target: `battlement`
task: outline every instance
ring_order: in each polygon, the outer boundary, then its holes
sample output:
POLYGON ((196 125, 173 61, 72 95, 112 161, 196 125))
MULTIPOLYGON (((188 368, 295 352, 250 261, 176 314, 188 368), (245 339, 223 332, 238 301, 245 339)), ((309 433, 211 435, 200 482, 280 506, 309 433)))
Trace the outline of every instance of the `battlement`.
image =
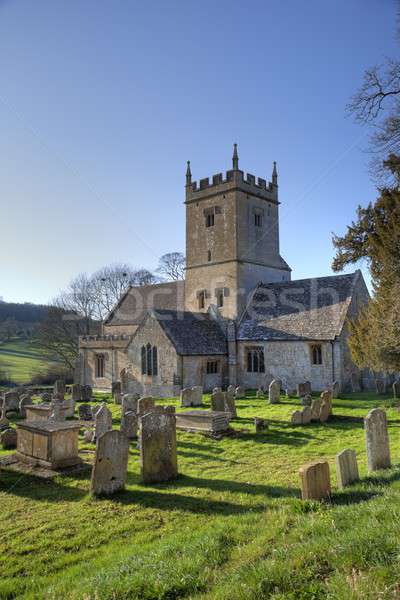
POLYGON ((107 335, 85 335, 79 337, 79 348, 95 348, 99 347, 110 348, 124 348, 128 344, 132 337, 131 335, 127 334, 111 334, 107 335))

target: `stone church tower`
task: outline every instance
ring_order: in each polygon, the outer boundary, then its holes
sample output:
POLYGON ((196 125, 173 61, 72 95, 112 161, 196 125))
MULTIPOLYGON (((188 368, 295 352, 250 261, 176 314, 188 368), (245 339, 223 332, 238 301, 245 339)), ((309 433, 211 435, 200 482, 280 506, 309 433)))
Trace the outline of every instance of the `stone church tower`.
POLYGON ((279 254, 279 208, 276 164, 274 163, 271 183, 239 170, 237 147, 235 143, 232 161, 232 170, 227 171, 224 179, 222 172, 213 176, 211 182, 206 178, 193 183, 189 161, 186 174, 186 251, 185 310, 195 312, 206 312, 210 305, 216 305, 224 318, 234 319, 241 315, 252 291, 260 281, 267 282, 290 281, 291 269, 279 254))

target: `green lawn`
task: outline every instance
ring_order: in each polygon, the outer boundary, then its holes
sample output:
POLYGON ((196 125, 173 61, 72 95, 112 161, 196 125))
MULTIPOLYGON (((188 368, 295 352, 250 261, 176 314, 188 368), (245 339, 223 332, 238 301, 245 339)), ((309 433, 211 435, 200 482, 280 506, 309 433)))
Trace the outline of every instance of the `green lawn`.
MULTIPOLYGON (((0 475, 0 598, 103 599, 152 599, 241 600, 269 598, 277 599, 394 599, 400 597, 400 467, 400 415, 388 400, 358 393, 334 401, 334 417, 327 423, 296 427, 288 426, 288 417, 299 401, 285 399, 277 406, 251 396, 238 402, 238 418, 233 423, 237 436, 214 440, 195 434, 178 433, 179 480, 167 484, 145 485, 140 484, 138 453, 135 444, 131 444, 127 489, 110 499, 92 499, 89 494, 89 477, 81 475, 49 482, 2 471, 0 475), (363 418, 371 408, 379 404, 388 408, 393 468, 367 478, 363 418), (331 503, 301 502, 297 469, 305 462, 325 456, 330 462, 334 490, 331 503), (362 481, 343 492, 336 491, 335 454, 346 447, 357 450, 362 481), (269 432, 254 434, 253 416, 266 417, 270 422, 269 432)), ((110 404, 118 427, 120 408, 110 404)), ((91 444, 82 444, 83 449, 95 449, 91 444)))
POLYGON ((19 384, 29 383, 34 375, 41 374, 45 374, 51 363, 43 359, 41 351, 34 346, 29 340, 23 340, 16 338, 8 342, 0 343, 0 376, 5 377, 9 380, 19 384))

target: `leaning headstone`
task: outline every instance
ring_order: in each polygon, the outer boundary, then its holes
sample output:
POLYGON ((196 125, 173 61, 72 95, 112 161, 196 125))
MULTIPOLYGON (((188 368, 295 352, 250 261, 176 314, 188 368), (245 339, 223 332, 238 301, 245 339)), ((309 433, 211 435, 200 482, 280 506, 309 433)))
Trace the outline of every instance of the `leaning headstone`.
POLYGON ((95 414, 94 417, 95 424, 94 427, 93 441, 97 441, 104 433, 112 429, 112 415, 107 407, 106 403, 102 403, 100 407, 95 414))
POLYGON ((311 385, 309 381, 304 382, 300 383, 297 386, 297 396, 300 398, 307 395, 311 395, 311 385))
POLYGON ((238 418, 237 417, 237 413, 235 399, 234 397, 230 396, 226 393, 224 395, 224 411, 230 414, 232 419, 238 418))
POLYGON ((304 407, 301 412, 302 414, 302 423, 303 425, 308 424, 311 422, 311 413, 312 415, 311 407, 309 406, 304 406, 304 407))
POLYGON ((291 425, 301 425, 302 423, 302 411, 298 410, 295 411, 291 413, 291 425))
POLYGON ((366 444, 368 469, 370 472, 380 469, 391 467, 389 440, 387 426, 387 421, 385 412, 381 409, 375 408, 370 411, 364 420, 364 424, 366 436, 366 444))
POLYGON ((274 380, 270 383, 269 388, 269 403, 271 404, 275 404, 280 402, 280 396, 281 384, 279 380, 274 380))
POLYGON ((259 399, 263 399, 264 397, 264 393, 262 389, 263 388, 258 388, 258 390, 256 392, 256 398, 259 399))
POLYGON ((25 407, 32 404, 32 401, 29 395, 23 395, 20 400, 19 403, 19 411, 20 415, 24 420, 26 417, 26 411, 25 407))
POLYGON ((331 392, 333 400, 334 399, 339 398, 340 390, 340 386, 338 381, 334 381, 331 387, 331 392))
POLYGON ((13 391, 12 391, 4 393, 4 397, 3 406, 6 412, 6 413, 11 412, 18 412, 19 410, 19 404, 20 398, 18 393, 13 391))
POLYGON ((121 431, 125 434, 128 439, 136 439, 138 434, 138 417, 136 413, 132 411, 128 411, 122 414, 121 421, 121 431))
POLYGON ((240 386, 237 386, 235 390, 235 399, 238 399, 243 398, 246 396, 246 392, 244 387, 240 386))
POLYGON ((268 424, 266 420, 262 418, 256 417, 254 419, 255 431, 256 433, 260 433, 263 431, 268 429, 268 424))
POLYGON ((302 500, 319 500, 329 498, 331 491, 329 464, 325 459, 307 464, 300 468, 299 473, 301 484, 302 500))
POLYGON ((145 414, 140 420, 139 432, 141 477, 144 483, 152 483, 166 481, 176 478, 178 473, 177 464, 176 433, 176 420, 174 412, 171 407, 166 407, 163 412, 158 411, 145 414))
POLYGON ((225 393, 221 391, 217 392, 213 392, 211 395, 211 410, 215 412, 224 412, 225 410, 225 393))
POLYGON ((341 489, 354 482, 359 480, 359 476, 356 453, 354 450, 349 449, 345 449, 336 455, 336 467, 338 487, 341 489))
POLYGON ((91 421, 93 417, 91 405, 83 403, 80 403, 78 407, 78 411, 79 419, 85 421, 91 421))
POLYGON ((319 421, 320 419, 320 415, 321 405, 322 403, 320 398, 316 398, 318 399, 313 399, 311 406, 311 421, 319 421))
POLYGON ((312 404, 312 399, 311 395, 307 394, 307 395, 301 397, 301 404, 304 406, 311 406, 312 404))
POLYGON ((61 397, 64 398, 66 391, 65 381, 63 380, 56 380, 53 389, 53 396, 61 397))
POLYGON ((396 380, 393 384, 392 388, 393 390, 393 398, 395 399, 399 399, 400 397, 400 381, 396 380))
POLYGON ((137 412, 138 416, 141 416, 154 410, 155 406, 155 401, 153 397, 149 396, 150 397, 142 397, 138 399, 137 408, 137 412))
POLYGON ((97 440, 95 462, 92 470, 91 485, 91 493, 94 495, 110 495, 119 490, 123 489, 126 483, 128 459, 129 447, 129 442, 124 433, 117 430, 111 430, 103 433, 97 440))
POLYGON ((5 450, 9 449, 13 449, 17 447, 17 431, 14 429, 11 428, 3 430, 0 434, 0 443, 3 449, 5 450))

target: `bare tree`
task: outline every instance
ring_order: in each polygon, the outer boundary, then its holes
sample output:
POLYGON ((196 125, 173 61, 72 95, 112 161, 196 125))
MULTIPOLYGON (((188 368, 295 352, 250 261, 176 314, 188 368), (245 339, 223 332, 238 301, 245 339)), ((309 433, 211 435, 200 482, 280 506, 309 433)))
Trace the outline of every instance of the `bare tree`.
POLYGON ((96 316, 99 319, 103 319, 112 309, 135 277, 136 272, 131 266, 122 263, 104 267, 93 274, 90 278, 93 286, 94 300, 96 316))
POLYGON ((137 269, 134 273, 131 279, 131 284, 139 286, 146 285, 151 285, 159 282, 159 278, 158 278, 152 273, 146 269, 137 269))
POLYGON ((179 252, 172 252, 163 255, 159 260, 159 265, 156 271, 164 277, 169 280, 180 280, 184 279, 185 263, 185 258, 183 254, 179 252))

